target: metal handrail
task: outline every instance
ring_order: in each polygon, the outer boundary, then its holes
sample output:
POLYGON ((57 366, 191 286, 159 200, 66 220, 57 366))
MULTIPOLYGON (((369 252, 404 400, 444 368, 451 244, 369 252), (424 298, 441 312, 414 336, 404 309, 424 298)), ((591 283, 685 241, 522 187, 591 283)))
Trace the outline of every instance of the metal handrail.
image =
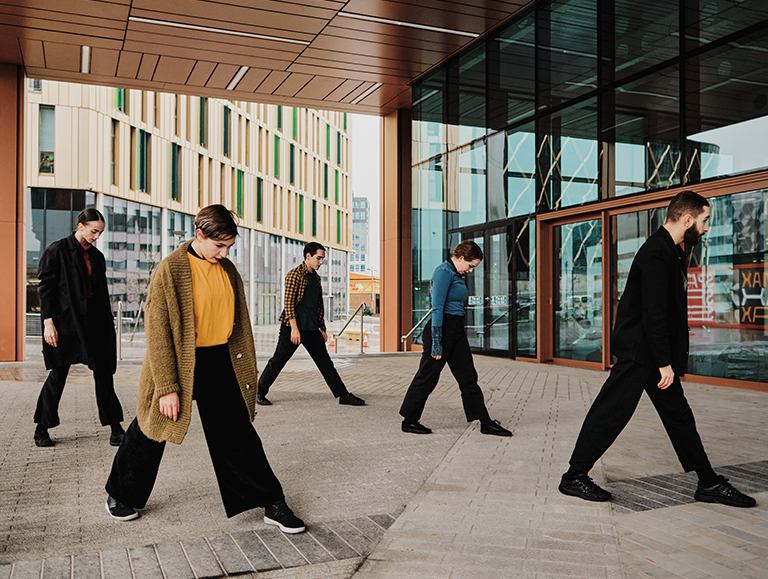
POLYGON ((426 319, 432 312, 432 307, 417 323, 406 335, 401 337, 401 346, 404 347, 405 342, 413 333, 426 319))
POLYGON ((492 321, 490 323, 486 324, 484 329, 487 331, 489 329, 504 317, 508 315, 512 307, 512 305, 510 305, 505 312, 492 321))
POLYGON ((362 302, 349 318, 345 325, 343 327, 339 332, 334 332, 334 336, 339 336, 343 333, 354 318, 357 313, 363 308, 366 307, 366 303, 362 302))

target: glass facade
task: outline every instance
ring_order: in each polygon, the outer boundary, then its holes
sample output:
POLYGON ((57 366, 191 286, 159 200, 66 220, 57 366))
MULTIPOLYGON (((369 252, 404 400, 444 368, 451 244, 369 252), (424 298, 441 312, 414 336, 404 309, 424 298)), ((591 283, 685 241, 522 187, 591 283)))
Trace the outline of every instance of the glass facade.
POLYGON ((475 351, 512 356, 549 358, 599 364, 605 361, 609 327, 634 254, 647 237, 663 223, 665 212, 658 196, 688 188, 703 191, 712 203, 712 228, 706 240, 691 253, 689 280, 690 374, 755 381, 767 375, 766 292, 765 262, 768 202, 765 189, 739 185, 746 174, 768 171, 768 59, 768 7, 756 0, 733 2, 653 0, 639 4, 621 0, 553 0, 536 4, 412 85, 412 317, 414 325, 430 309, 429 278, 461 239, 475 239, 487 253, 483 265, 467 278, 470 292, 466 325, 475 351), (551 305, 536 300, 536 279, 551 293, 551 305), (542 243, 550 254, 539 260, 535 248, 542 243), (537 335, 537 312, 542 316, 541 335, 537 335))
MULTIPOLYGON (((153 206, 102 194, 101 201, 107 227, 96 245, 105 255, 108 287, 115 314, 121 301, 126 332, 133 330, 133 323, 143 310, 152 273, 163 257, 163 247, 166 255, 194 236, 194 215, 167 210, 165 232, 162 227, 162 209, 153 206)), ((283 284, 286 273, 301 263, 304 242, 273 235, 239 226, 236 241, 229 253, 229 258, 236 266, 243 280, 245 294, 251 298, 249 309, 253 323, 260 325, 276 324, 283 307, 283 284)), ((27 335, 41 335, 40 311, 37 293, 37 267, 42 251, 54 241, 68 236, 76 227, 77 216, 82 209, 96 206, 96 194, 91 191, 29 188, 27 199, 27 335)), ((320 270, 324 294, 332 298, 325 303, 329 308, 327 319, 337 319, 347 314, 347 253, 336 249, 328 249, 324 267, 320 270)))

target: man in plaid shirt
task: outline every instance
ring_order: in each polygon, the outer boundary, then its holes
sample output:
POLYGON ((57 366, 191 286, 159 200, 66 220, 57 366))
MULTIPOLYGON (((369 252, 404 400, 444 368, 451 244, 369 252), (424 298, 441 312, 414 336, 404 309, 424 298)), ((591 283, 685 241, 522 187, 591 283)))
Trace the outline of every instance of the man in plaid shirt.
POLYGON ((272 403, 265 397, 279 374, 300 344, 303 344, 317 366, 335 397, 339 399, 340 404, 362 406, 366 402, 348 391, 332 362, 325 345, 327 341, 320 277, 317 273, 325 258, 325 248, 317 242, 310 242, 303 249, 304 260, 300 265, 289 272, 286 277, 284 309, 279 319, 281 324, 276 351, 259 378, 257 404, 266 406, 272 403))

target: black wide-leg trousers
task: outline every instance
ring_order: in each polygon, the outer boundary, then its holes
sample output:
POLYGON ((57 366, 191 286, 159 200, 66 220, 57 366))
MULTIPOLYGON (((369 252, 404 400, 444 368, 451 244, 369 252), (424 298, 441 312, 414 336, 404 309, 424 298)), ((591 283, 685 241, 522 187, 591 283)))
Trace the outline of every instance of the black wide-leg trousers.
MULTIPOLYGON (((283 490, 268 461, 261 441, 249 419, 247 409, 229 355, 228 345, 196 349, 194 395, 227 517, 232 517, 251 508, 270 506, 284 497, 283 490)), ((143 508, 147 503, 156 479, 166 442, 156 442, 145 436, 135 418, 129 427, 115 456, 106 487, 108 494, 120 502, 135 508, 143 508)))
POLYGON ((464 325, 464 317, 445 314, 443 319, 442 340, 443 352, 439 361, 432 357, 432 336, 431 321, 427 323, 423 335, 423 351, 418 370, 409 387, 401 406, 400 413, 407 422, 419 422, 427 400, 436 387, 442 370, 447 363, 458 384, 467 421, 489 419, 489 414, 485 405, 483 393, 478 384, 478 379, 464 325))
POLYGON ((583 424, 570 460, 570 465, 579 472, 587 473, 613 443, 632 417, 643 391, 647 393, 657 412, 670 439, 680 462, 686 472, 709 466, 709 461, 697 429, 692 411, 684 395, 680 380, 678 376, 666 390, 659 389, 657 385, 660 379, 659 370, 629 361, 621 361, 613 366, 609 376, 588 412, 583 424))
MULTIPOLYGON (((67 364, 51 370, 40 392, 34 416, 34 422, 42 428, 54 428, 60 424, 59 407, 66 381, 71 365, 67 364)), ((123 413, 121 405, 115 392, 112 372, 102 371, 97 367, 93 372, 94 378, 96 399, 101 426, 117 424, 123 421, 123 413)))
MULTIPOLYGON (((333 394, 337 398, 346 395, 348 391, 336 369, 328 353, 322 334, 318 329, 314 331, 301 331, 301 343, 312 358, 333 394)), ((258 390, 259 394, 263 396, 267 395, 271 386, 299 346, 291 341, 291 327, 281 324, 278 340, 275 352, 260 376, 258 390)))

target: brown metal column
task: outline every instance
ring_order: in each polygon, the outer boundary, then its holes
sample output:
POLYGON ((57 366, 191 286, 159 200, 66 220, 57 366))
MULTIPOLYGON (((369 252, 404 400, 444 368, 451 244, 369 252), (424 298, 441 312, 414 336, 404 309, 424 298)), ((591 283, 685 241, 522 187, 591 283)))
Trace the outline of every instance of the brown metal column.
POLYGON ((26 298, 25 291, 25 237, 26 229, 23 198, 23 125, 24 77, 20 66, 0 64, 0 223, 3 230, 9 237, 5 251, 0 252, 0 361, 19 361, 24 359, 26 298))
POLYGON ((382 118, 381 143, 382 166, 381 175, 381 335, 381 351, 393 352, 400 350, 400 338, 411 329, 412 291, 411 168, 411 112, 407 109, 401 109, 382 118))

